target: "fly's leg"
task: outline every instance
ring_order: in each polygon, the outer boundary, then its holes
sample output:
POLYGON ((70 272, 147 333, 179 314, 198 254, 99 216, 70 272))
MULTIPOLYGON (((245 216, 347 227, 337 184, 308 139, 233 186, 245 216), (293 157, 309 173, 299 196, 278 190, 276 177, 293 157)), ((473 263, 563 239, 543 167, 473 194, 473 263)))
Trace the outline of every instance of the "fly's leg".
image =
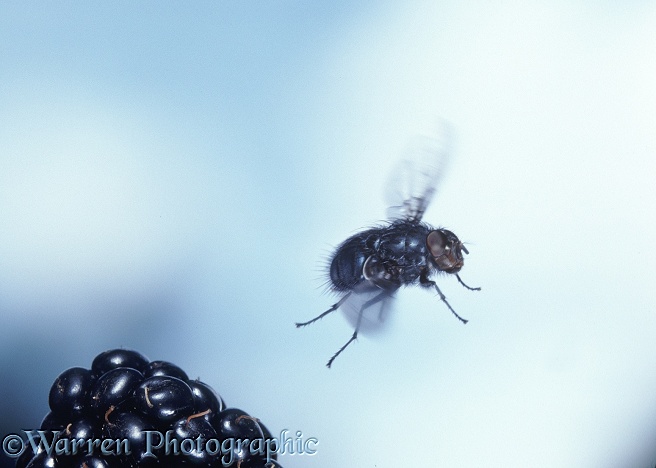
POLYGON ((297 328, 305 326, 315 322, 321 319, 325 316, 334 311, 338 309, 353 292, 350 291, 342 297, 338 302, 332 305, 329 309, 318 316, 306 322, 300 323, 295 323, 297 328))
POLYGON ((390 262, 381 262, 376 256, 372 255, 366 259, 362 269, 363 277, 382 290, 391 291, 397 290, 401 286, 399 279, 400 270, 397 265, 390 262))
POLYGON ((420 277, 420 284, 425 287, 434 287, 441 299, 446 305, 456 318, 457 318, 463 323, 465 324, 469 321, 459 316, 447 301, 445 295, 441 291, 435 282, 429 279, 426 272, 423 272, 420 277))
POLYGON ((326 365, 329 369, 337 356, 343 352, 346 348, 348 346, 354 341, 357 339, 358 330, 360 323, 361 314, 360 313, 356 327, 356 328, 353 334, 349 340, 330 358, 326 365))
POLYGON ((385 299, 386 296, 389 296, 389 292, 385 291, 381 291, 380 293, 371 299, 365 302, 360 309, 355 329, 353 334, 349 340, 330 358, 326 365, 329 369, 336 358, 339 355, 354 341, 357 339, 358 333, 362 318, 364 310, 368 307, 380 301, 385 299))
POLYGON ((457 279, 462 286, 463 286, 469 290, 474 291, 480 291, 481 289, 482 288, 478 287, 473 288, 469 286, 463 282, 458 274, 456 274, 457 279))

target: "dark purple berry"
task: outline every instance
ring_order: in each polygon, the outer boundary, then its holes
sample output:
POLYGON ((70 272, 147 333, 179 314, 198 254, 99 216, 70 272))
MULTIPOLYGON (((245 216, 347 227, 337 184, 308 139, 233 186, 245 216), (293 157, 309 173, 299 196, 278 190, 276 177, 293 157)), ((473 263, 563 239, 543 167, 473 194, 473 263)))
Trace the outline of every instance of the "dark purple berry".
POLYGON ((25 468, 32 459, 34 455, 30 452, 32 451, 25 450, 17 459, 15 464, 15 468, 25 468))
POLYGON ((172 428, 175 433, 175 438, 179 441, 180 445, 177 455, 172 454, 168 456, 173 460, 172 456, 191 465, 198 466, 208 466, 218 462, 221 456, 220 446, 211 447, 211 450, 217 452, 211 455, 205 445, 206 441, 217 438, 216 432, 207 419, 200 417, 196 417, 192 416, 180 419, 173 424, 172 428), (190 444, 190 441, 200 440, 200 448, 195 444, 190 444))
POLYGON ((148 365, 144 372, 144 376, 147 378, 155 376, 166 376, 175 377, 186 382, 189 380, 187 374, 179 367, 167 361, 157 360, 159 361, 151 361, 148 365))
POLYGON ((236 408, 230 408, 224 410, 215 417, 213 421, 213 425, 220 437, 224 438, 247 439, 251 440, 265 437, 257 419, 250 416, 245 412, 236 408))
POLYGON ((118 457, 103 457, 96 455, 87 455, 72 466, 72 468, 122 468, 123 465, 118 457))
POLYGON ((183 381, 174 377, 158 376, 154 376, 143 381, 135 391, 135 404, 137 409, 151 418, 163 423, 171 423, 183 416, 190 416, 193 412, 193 395, 189 386, 183 381))
POLYGON ((40 429, 45 430, 63 430, 67 424, 63 418, 56 415, 51 411, 44 418, 40 426, 40 429))
POLYGON ((101 436, 101 426, 100 421, 93 417, 86 416, 67 425, 64 431, 59 434, 56 440, 67 439, 69 453, 61 453, 56 455, 57 467, 72 466, 88 454, 88 441, 96 439, 101 436))
POLYGON ((238 461, 240 467, 253 468, 263 466, 266 461, 266 449, 264 432, 257 419, 250 416, 245 412, 239 409, 234 408, 230 408, 223 411, 217 415, 212 422, 220 439, 232 438, 236 441, 245 441, 245 445, 240 445, 235 443, 233 450, 233 458, 238 461))
POLYGON ((143 373, 145 371, 149 361, 145 356, 135 351, 124 349, 116 349, 106 351, 96 356, 92 364, 91 370, 94 375, 98 377, 113 369, 123 367, 127 367, 136 369, 143 373))
POLYGON ((105 414, 111 407, 115 407, 132 396, 134 390, 143 380, 143 375, 135 368, 118 368, 111 370, 99 377, 91 393, 91 406, 99 418, 103 418, 105 414))
MULTIPOLYGON (((22 454, 18 457, 16 461, 15 468, 25 468, 36 455, 31 446, 27 441, 26 447, 22 454)), ((38 438, 40 437, 36 436, 36 443, 38 444, 38 438)))
POLYGON ((53 462, 47 459, 46 447, 52 447, 55 441, 61 438, 62 432, 57 429, 53 430, 43 430, 42 434, 36 431, 30 431, 27 435, 27 439, 25 443, 25 450, 22 455, 17 459, 16 468, 20 466, 29 466, 29 462, 40 463, 51 463, 53 462), (41 434, 46 438, 42 442, 41 434), (38 461, 34 460, 39 457, 38 461))
POLYGON ((87 403, 88 396, 94 380, 90 371, 86 369, 78 367, 74 367, 65 371, 58 376, 51 388, 49 395, 49 405, 52 411, 59 416, 70 417, 74 417, 81 414, 87 403))
POLYGON ((28 463, 26 468, 58 468, 54 456, 49 455, 45 452, 42 452, 37 455, 28 463))
POLYGON ((101 422, 96 418, 87 416, 73 422, 68 425, 63 432, 63 436, 71 440, 79 440, 86 441, 100 437, 101 433, 101 422))
POLYGON ((205 411, 209 409, 212 414, 217 414, 224 410, 224 402, 212 387, 198 380, 195 380, 188 383, 192 391, 194 403, 194 411, 197 413, 205 411))
POLYGON ((156 463, 157 459, 146 454, 146 436, 145 431, 150 431, 154 430, 153 425, 143 416, 133 413, 125 413, 112 411, 106 416, 102 437, 115 440, 128 440, 130 453, 124 453, 110 456, 117 456, 129 464, 123 466, 130 466, 139 463, 139 466, 143 466, 156 463))

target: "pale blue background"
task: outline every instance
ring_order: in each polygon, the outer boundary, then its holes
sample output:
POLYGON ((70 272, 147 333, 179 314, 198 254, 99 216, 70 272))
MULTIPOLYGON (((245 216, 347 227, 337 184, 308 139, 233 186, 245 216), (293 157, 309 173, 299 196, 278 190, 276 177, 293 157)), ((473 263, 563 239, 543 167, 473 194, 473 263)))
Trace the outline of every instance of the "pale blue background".
POLYGON ((429 2, 392 0, 384 2, 4 2, 0 7, 0 387, 1 434, 36 426, 47 411, 47 391, 57 374, 70 366, 88 366, 96 353, 119 345, 140 350, 153 359, 169 359, 214 386, 228 403, 258 416, 275 432, 285 428, 320 439, 316 456, 283 457, 284 467, 581 467, 653 466, 656 461, 656 355, 654 178, 656 173, 656 12, 654 2, 429 2), (449 277, 439 281, 455 309, 471 322, 461 326, 432 293, 410 288, 399 293, 391 327, 375 339, 365 337, 348 349, 329 372, 323 364, 352 332, 339 314, 300 331, 292 325, 324 311, 334 299, 322 293, 322 266, 332 247, 359 228, 384 218, 383 186, 406 140, 438 115, 450 121, 457 135, 450 170, 425 220, 454 230, 470 247, 462 278, 484 291, 469 293, 449 277))

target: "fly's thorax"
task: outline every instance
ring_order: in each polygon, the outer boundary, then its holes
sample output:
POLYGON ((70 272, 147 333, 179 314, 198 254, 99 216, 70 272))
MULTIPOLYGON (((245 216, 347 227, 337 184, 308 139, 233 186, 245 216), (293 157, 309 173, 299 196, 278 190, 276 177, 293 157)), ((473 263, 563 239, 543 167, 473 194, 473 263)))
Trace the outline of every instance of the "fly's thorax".
POLYGON ((380 240, 378 244, 377 252, 382 256, 394 260, 400 260, 418 255, 426 255, 426 237, 431 229, 422 223, 405 221, 393 223, 385 228, 381 234, 380 240))
POLYGON ((448 273, 458 273, 464 264, 463 251, 467 253, 466 249, 454 233, 445 229, 437 229, 429 232, 426 238, 426 244, 432 259, 438 270, 448 273))

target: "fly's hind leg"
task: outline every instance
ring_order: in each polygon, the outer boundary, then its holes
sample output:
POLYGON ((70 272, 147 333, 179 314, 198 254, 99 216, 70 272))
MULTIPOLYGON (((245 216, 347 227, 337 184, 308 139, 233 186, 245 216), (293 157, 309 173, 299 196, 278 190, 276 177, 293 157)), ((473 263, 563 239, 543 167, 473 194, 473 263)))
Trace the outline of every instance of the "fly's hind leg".
POLYGON ((330 358, 326 365, 329 369, 336 358, 339 355, 354 341, 357 339, 358 333, 362 318, 364 310, 370 306, 384 299, 390 295, 389 291, 382 290, 381 292, 371 299, 365 302, 360 309, 355 329, 353 334, 349 340, 330 358))
POLYGON ((352 291, 347 292, 338 302, 334 304, 327 310, 318 316, 306 322, 299 323, 299 322, 295 323, 297 328, 305 326, 315 322, 323 318, 323 317, 336 310, 345 302, 347 298, 351 295, 352 291))
POLYGON ((420 276, 420 284, 425 287, 429 288, 434 287, 441 299, 446 305, 456 318, 457 318, 463 323, 465 324, 469 321, 457 314, 446 299, 445 295, 441 291, 435 282, 435 281, 429 279, 425 270, 420 276))

